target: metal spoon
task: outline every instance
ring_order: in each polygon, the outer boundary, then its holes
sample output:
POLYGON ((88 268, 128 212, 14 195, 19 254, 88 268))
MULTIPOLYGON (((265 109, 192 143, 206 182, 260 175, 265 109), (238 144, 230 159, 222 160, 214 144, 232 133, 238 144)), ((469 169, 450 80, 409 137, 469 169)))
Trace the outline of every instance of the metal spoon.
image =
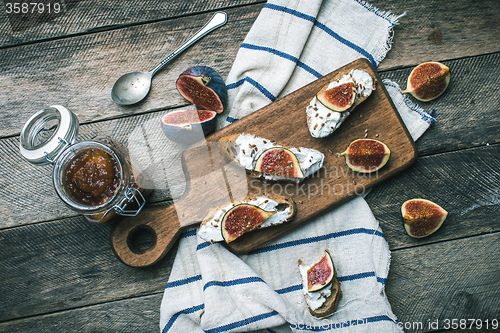
POLYGON ((151 85, 152 77, 165 65, 190 46, 210 32, 223 25, 227 22, 227 14, 223 12, 216 12, 209 22, 189 39, 171 53, 153 68, 147 72, 138 72, 138 71, 127 73, 118 78, 111 91, 111 97, 114 102, 121 105, 129 105, 134 104, 142 100, 149 92, 151 85))

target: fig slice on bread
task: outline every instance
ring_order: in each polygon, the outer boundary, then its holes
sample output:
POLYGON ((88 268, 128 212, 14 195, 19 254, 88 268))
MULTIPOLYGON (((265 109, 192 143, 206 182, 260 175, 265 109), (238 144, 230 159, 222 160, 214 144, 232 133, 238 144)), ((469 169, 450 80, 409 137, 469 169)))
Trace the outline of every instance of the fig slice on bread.
POLYGON ((310 313, 314 316, 320 318, 324 318, 333 314, 336 310, 342 296, 339 280, 336 277, 336 271, 329 251, 326 248, 324 253, 320 260, 310 265, 306 265, 299 259, 298 263, 300 272, 302 277, 303 289, 304 297, 310 313))
POLYGON ((307 121, 309 131, 312 137, 317 138, 323 138, 332 134, 346 119, 355 108, 369 97, 376 88, 376 81, 373 75, 364 70, 359 69, 355 69, 348 72, 341 72, 336 75, 331 82, 324 86, 310 102, 306 107, 307 121))
POLYGON ((276 213, 275 211, 266 211, 258 206, 242 203, 230 208, 223 216, 221 227, 222 236, 227 243, 231 242, 238 238, 245 233, 253 230, 261 225, 270 217, 276 213))
POLYGON ((228 136, 221 138, 218 143, 222 154, 226 158, 235 162, 249 171, 251 175, 269 180, 278 181, 290 181, 299 182, 313 174, 323 166, 324 156, 321 152, 308 148, 304 148, 286 147, 273 141, 250 134, 241 133, 228 136))
POLYGON ((288 222, 292 219, 296 212, 296 207, 294 201, 289 197, 267 194, 257 196, 249 195, 240 200, 230 202, 225 205, 218 207, 212 209, 204 219, 201 224, 198 233, 201 238, 211 243, 224 241, 228 243, 233 241, 250 231, 288 222))

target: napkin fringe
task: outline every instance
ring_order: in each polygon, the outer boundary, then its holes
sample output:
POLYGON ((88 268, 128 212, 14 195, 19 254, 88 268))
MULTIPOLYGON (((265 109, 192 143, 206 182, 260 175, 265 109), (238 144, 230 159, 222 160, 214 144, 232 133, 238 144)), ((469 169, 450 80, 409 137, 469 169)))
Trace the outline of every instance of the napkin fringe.
POLYGON ((395 14, 390 11, 385 11, 381 10, 365 1, 361 0, 354 0, 357 2, 368 10, 385 19, 392 23, 392 27, 399 24, 399 23, 398 19, 406 15, 406 11, 402 14, 398 15, 395 14))
MULTIPOLYGON (((417 104, 413 101, 405 94, 401 94, 402 96, 403 101, 406 105, 411 111, 415 112, 421 116, 421 119, 428 123, 430 125, 435 124, 436 120, 433 116, 434 112, 431 114, 427 113, 421 106, 417 104)), ((399 84, 391 80, 387 79, 383 79, 382 81, 384 85, 389 86, 391 86, 395 88, 401 92, 402 90, 399 84)))
POLYGON ((394 26, 399 24, 399 19, 407 14, 404 12, 398 16, 390 11, 383 11, 372 5, 363 0, 354 0, 359 4, 368 10, 374 13, 378 16, 386 20, 391 24, 387 32, 386 42, 385 43, 380 51, 373 54, 373 56, 378 65, 386 56, 386 54, 391 50, 393 40, 394 32, 393 30, 394 26))

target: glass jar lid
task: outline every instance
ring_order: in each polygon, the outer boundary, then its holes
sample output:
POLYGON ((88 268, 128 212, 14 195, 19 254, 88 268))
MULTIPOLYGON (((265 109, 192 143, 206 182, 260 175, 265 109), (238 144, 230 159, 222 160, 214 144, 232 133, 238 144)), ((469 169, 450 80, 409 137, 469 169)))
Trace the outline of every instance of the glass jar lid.
POLYGON ((66 108, 59 105, 54 105, 39 111, 30 118, 22 128, 20 136, 20 150, 23 157, 33 164, 41 165, 51 163, 53 163, 64 149, 75 142, 78 132, 79 123, 76 115, 66 108))

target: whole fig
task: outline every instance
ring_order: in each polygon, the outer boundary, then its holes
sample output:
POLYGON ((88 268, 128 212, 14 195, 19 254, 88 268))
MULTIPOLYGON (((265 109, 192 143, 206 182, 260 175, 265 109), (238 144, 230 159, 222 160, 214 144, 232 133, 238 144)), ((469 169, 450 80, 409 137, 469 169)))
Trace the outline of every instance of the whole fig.
POLYGON ((228 97, 227 88, 223 79, 213 68, 206 66, 195 66, 186 70, 180 74, 176 82, 177 89, 184 98, 195 105, 198 109, 211 110, 220 113, 224 110, 228 97))
POLYGON ((424 102, 430 101, 441 95, 446 89, 450 81, 451 76, 449 67, 439 62, 424 62, 413 69, 407 80, 407 88, 401 93, 409 93, 417 99, 424 102))

